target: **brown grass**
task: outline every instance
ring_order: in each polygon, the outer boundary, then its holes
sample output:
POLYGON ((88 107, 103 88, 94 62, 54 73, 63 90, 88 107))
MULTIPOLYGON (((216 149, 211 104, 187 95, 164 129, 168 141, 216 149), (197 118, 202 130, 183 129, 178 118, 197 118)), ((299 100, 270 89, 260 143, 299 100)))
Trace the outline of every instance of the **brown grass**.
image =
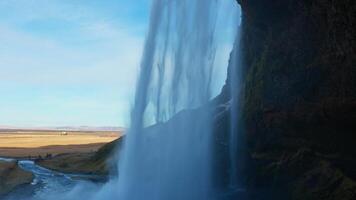
POLYGON ((0 156, 7 157, 18 157, 37 156, 39 155, 44 156, 48 153, 53 155, 65 153, 81 153, 92 152, 97 150, 103 145, 116 139, 122 135, 118 132, 68 132, 67 131, 68 135, 61 135, 60 131, 0 131, 0 156))
POLYGON ((53 170, 66 173, 95 174, 105 174, 106 170, 106 163, 104 162, 100 163, 96 163, 93 159, 94 154, 90 153, 74 153, 70 154, 61 154, 57 156, 50 159, 40 160, 35 163, 43 167, 53 170))
POLYGON ((33 180, 33 176, 31 173, 24 171, 17 166, 16 162, 4 162, 0 161, 0 195, 4 194, 12 190, 16 187, 23 184, 29 183, 33 180))

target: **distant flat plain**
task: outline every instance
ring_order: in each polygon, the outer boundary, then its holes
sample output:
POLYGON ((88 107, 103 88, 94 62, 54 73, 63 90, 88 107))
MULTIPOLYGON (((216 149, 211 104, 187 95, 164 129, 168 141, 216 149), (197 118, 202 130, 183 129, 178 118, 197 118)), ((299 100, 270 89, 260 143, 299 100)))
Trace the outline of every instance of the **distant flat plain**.
POLYGON ((0 130, 0 157, 27 157, 45 156, 48 154, 56 155, 66 153, 84 153, 97 151, 101 146, 122 136, 122 131, 70 131, 48 130, 0 130))

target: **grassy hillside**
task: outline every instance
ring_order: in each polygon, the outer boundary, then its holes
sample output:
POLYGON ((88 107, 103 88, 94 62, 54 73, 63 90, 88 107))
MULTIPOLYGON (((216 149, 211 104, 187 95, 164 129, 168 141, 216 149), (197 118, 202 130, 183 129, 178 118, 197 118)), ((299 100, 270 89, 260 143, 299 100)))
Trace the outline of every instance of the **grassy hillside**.
POLYGON ((50 159, 48 159, 37 161, 37 164, 50 169, 63 172, 70 173, 80 173, 102 175, 108 175, 110 172, 115 173, 117 157, 116 151, 121 145, 123 139, 121 138, 107 144, 100 148, 97 152, 93 153, 84 153, 66 154, 62 154, 54 157, 50 159))

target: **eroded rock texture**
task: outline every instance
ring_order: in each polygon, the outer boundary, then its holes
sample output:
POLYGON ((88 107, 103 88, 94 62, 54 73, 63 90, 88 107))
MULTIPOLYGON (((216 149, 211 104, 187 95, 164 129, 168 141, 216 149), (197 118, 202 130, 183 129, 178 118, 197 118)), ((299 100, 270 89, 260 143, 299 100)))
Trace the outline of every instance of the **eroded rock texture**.
POLYGON ((254 197, 258 199, 265 199, 269 196, 275 199, 356 199, 356 119, 356 1, 350 0, 239 0, 243 10, 242 41, 243 74, 244 80, 243 91, 241 95, 243 108, 242 121, 245 126, 242 132, 247 135, 248 145, 248 153, 251 159, 248 165, 249 173, 246 183, 251 191, 267 191, 263 197, 254 197))

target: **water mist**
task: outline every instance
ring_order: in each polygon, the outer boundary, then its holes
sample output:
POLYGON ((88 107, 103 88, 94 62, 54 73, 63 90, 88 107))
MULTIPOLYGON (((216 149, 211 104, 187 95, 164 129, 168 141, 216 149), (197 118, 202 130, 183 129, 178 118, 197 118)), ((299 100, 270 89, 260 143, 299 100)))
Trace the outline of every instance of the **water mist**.
MULTIPOLYGON (((212 110, 208 105, 209 100, 213 97, 211 88, 214 77, 214 68, 217 64, 216 59, 218 44, 226 42, 227 32, 217 28, 226 28, 222 23, 225 19, 221 19, 227 13, 219 13, 228 1, 204 0, 154 0, 152 6, 150 24, 142 59, 139 79, 137 84, 135 100, 132 111, 131 122, 131 127, 126 137, 123 151, 119 163, 119 177, 116 183, 117 198, 134 200, 153 199, 162 200, 169 199, 173 200, 206 199, 213 198, 211 159, 212 155, 212 110)), ((231 1, 230 7, 235 7, 236 2, 231 1)))
MULTIPOLYGON (((207 104, 212 97, 212 85, 214 68, 217 64, 216 59, 218 44, 222 37, 228 37, 227 33, 216 28, 226 28, 221 23, 221 9, 227 2, 212 0, 155 0, 152 6, 150 25, 142 59, 140 77, 137 85, 135 103, 132 111, 131 128, 127 135, 123 152, 119 163, 118 196, 124 199, 136 200, 149 199, 175 199, 179 200, 200 199, 213 199, 211 159, 212 155, 212 111, 207 104), (156 125, 148 127, 151 123, 156 125)), ((230 7, 234 7, 235 2, 231 1, 230 7)))

